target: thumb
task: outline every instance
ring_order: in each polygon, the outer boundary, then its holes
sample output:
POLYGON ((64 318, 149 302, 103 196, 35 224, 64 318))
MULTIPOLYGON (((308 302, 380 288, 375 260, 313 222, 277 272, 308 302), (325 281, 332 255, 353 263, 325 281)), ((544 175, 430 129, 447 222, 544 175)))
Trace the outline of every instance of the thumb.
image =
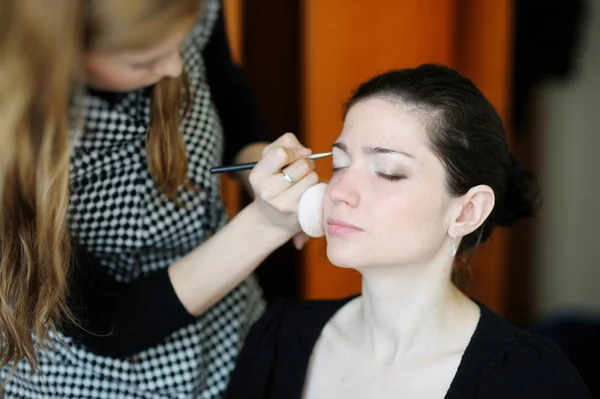
POLYGON ((297 250, 301 250, 309 239, 310 237, 303 232, 299 232, 301 233, 296 234, 292 239, 294 245, 297 250))

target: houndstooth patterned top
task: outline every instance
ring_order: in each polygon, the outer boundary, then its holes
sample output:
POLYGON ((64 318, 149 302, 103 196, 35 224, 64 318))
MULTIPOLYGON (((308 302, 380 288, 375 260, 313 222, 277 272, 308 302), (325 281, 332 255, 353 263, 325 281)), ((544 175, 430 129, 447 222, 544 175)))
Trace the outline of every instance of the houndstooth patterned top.
MULTIPOLYGON (((55 342, 65 341, 66 346, 56 345, 39 356, 41 372, 29 377, 29 366, 23 361, 4 389, 6 398, 218 398, 226 387, 240 346, 249 327, 261 314, 264 307, 259 286, 251 276, 199 318, 189 316, 175 295, 165 270, 168 266, 200 244, 228 221, 220 195, 219 178, 210 174, 209 167, 223 163, 223 151, 231 154, 257 137, 245 132, 228 132, 227 140, 236 135, 228 145, 224 140, 221 127, 228 124, 214 97, 218 95, 223 106, 234 107, 235 98, 244 97, 246 93, 225 101, 226 86, 236 79, 220 76, 233 65, 228 57, 220 67, 219 60, 211 60, 216 70, 207 72, 207 46, 215 46, 214 54, 230 56, 225 43, 210 44, 214 39, 223 41, 224 33, 221 6, 218 0, 203 0, 202 16, 186 41, 183 50, 184 63, 194 94, 194 102, 184 122, 184 138, 187 149, 190 181, 200 188, 199 192, 180 192, 181 207, 161 199, 147 168, 145 138, 150 116, 149 89, 119 95, 100 95, 89 92, 85 97, 85 132, 76 144, 71 161, 71 228, 74 239, 91 260, 78 262, 77 268, 90 279, 106 274, 105 281, 80 288, 86 296, 103 289, 105 295, 82 303, 93 330, 96 325, 106 322, 110 337, 92 334, 71 334, 65 330, 54 337, 55 342), (208 81, 214 75, 216 88, 208 81)), ((252 107, 239 105, 241 112, 227 111, 239 116, 252 111, 252 107)), ((0 371, 5 379, 9 369, 0 371)), ((231 93, 239 93, 239 85, 231 93)))

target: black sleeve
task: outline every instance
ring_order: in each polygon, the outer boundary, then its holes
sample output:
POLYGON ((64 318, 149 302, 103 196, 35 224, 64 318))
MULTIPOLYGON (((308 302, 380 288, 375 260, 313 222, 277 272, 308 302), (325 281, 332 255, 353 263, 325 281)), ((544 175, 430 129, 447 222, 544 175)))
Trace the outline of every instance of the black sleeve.
POLYGON ((256 399, 268 397, 269 388, 273 375, 273 368, 276 362, 277 342, 280 332, 281 321, 288 304, 288 300, 278 299, 252 327, 244 343, 236 363, 235 369, 231 376, 229 385, 223 399, 235 399, 239 398, 256 399))
POLYGON ((238 152, 249 144, 257 142, 268 142, 272 141, 269 137, 266 124, 262 117, 256 100, 244 79, 242 72, 234 63, 231 56, 226 33, 222 7, 209 40, 202 53, 206 68, 207 78, 211 93, 212 99, 222 123, 225 139, 224 164, 230 164, 238 152))
POLYGON ((63 330, 78 342, 86 346, 90 351, 101 355, 119 358, 133 355, 158 344, 173 332, 195 320, 193 316, 187 312, 175 293, 166 269, 158 271, 148 276, 140 278, 130 283, 119 283, 90 255, 80 248, 74 248, 74 260, 69 280, 70 285, 69 304, 76 321, 64 323, 63 330))
POLYGON ((537 335, 528 334, 522 337, 518 337, 508 350, 498 356, 485 373, 478 398, 493 399, 527 399, 531 398, 550 399, 591 399, 588 389, 579 374, 558 346, 548 339, 537 335))

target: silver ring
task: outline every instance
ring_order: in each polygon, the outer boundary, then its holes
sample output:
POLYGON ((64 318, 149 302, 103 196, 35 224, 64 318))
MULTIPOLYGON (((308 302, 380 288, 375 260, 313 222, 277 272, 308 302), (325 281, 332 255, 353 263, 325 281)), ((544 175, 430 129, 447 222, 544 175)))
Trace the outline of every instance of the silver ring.
POLYGON ((282 176, 285 180, 291 184, 295 184, 294 183, 293 179, 287 174, 288 173, 282 172, 282 176))

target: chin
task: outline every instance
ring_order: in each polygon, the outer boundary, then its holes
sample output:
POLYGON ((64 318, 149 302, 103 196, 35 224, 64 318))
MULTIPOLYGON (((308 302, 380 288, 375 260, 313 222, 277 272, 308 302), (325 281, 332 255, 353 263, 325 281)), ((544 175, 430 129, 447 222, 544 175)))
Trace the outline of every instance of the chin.
POLYGON ((356 246, 351 251, 349 246, 330 244, 328 241, 327 250, 327 256, 330 262, 335 266, 342 268, 349 268, 356 269, 360 268, 363 264, 359 256, 360 252, 356 246))
POLYGON ((118 93, 126 93, 135 91, 149 87, 157 83, 153 81, 151 82, 142 82, 144 83, 136 82, 107 82, 97 83, 99 82, 87 83, 90 87, 97 90, 118 93))
POLYGON ((124 93, 136 91, 142 89, 148 88, 157 83, 158 82, 153 82, 151 83, 137 84, 125 86, 116 87, 111 91, 124 93))

